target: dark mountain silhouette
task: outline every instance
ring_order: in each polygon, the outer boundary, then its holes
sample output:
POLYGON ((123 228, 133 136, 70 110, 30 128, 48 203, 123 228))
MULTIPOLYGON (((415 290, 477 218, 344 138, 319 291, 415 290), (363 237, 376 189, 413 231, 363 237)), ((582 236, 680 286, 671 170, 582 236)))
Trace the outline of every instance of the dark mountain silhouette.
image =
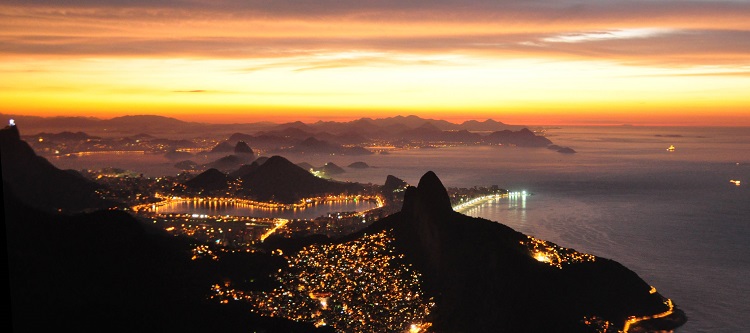
POLYGON ((481 122, 474 120, 469 120, 464 122, 460 124, 461 129, 472 131, 498 131, 502 130, 509 129, 510 126, 500 122, 490 119, 481 122))
POLYGON ((228 186, 229 177, 222 172, 214 168, 210 168, 184 183, 190 189, 200 191, 213 191, 226 189, 228 186))
POLYGON ((281 124, 275 127, 274 130, 281 131, 288 129, 295 129, 307 132, 311 132, 313 130, 308 125, 300 121, 295 121, 297 122, 293 122, 281 124))
POLYGON ((249 164, 242 165, 240 168, 234 171, 229 174, 229 177, 234 178, 243 178, 252 173, 259 167, 259 162, 258 164, 255 160, 253 163, 249 164))
POLYGON ((389 204, 393 204, 402 200, 404 195, 404 191, 408 185, 405 181, 392 175, 388 175, 384 184, 380 190, 383 197, 387 200, 389 204))
POLYGON ((101 199, 95 190, 99 189, 99 185, 86 179, 76 172, 63 171, 54 166, 44 158, 36 155, 32 148, 24 141, 20 139, 19 131, 17 126, 7 126, 0 131, 0 147, 2 167, 2 178, 4 185, 4 191, 8 190, 16 194, 18 198, 30 206, 46 211, 74 212, 92 209, 97 209, 115 206, 116 203, 101 199))
POLYGON ((206 164, 204 167, 209 168, 215 168, 224 171, 228 171, 233 170, 237 168, 243 164, 252 161, 252 155, 246 154, 238 154, 234 155, 228 155, 220 158, 212 162, 206 164))
POLYGON ((472 131, 497 131, 507 129, 520 129, 520 126, 504 124, 490 119, 481 122, 471 120, 459 124, 442 120, 421 118, 413 115, 382 118, 362 118, 347 122, 319 121, 315 123, 307 124, 298 121, 284 124, 264 122, 237 124, 211 124, 188 122, 163 116, 143 115, 126 116, 107 119, 76 117, 40 117, 17 115, 2 115, 7 118, 13 118, 32 132, 54 131, 63 128, 75 131, 83 131, 94 135, 109 136, 116 134, 151 133, 163 135, 167 134, 185 137, 200 131, 215 133, 226 133, 233 136, 232 132, 254 130, 257 136, 265 135, 270 137, 255 140, 248 138, 229 138, 232 143, 242 140, 254 147, 266 148, 266 144, 262 142, 276 136, 277 140, 289 139, 293 138, 299 140, 312 136, 325 135, 317 138, 342 144, 357 144, 364 143, 357 136, 368 138, 380 138, 416 128, 426 123, 430 123, 439 129, 445 131, 467 130, 472 131))
POLYGON ((254 135, 239 133, 233 133, 229 138, 228 142, 236 142, 243 141, 254 147, 258 148, 269 149, 274 149, 278 147, 284 146, 288 146, 294 143, 294 139, 287 137, 280 136, 271 134, 262 134, 254 135))
POLYGON ((260 156, 254 161, 256 162, 260 165, 264 164, 269 158, 270 157, 264 156, 260 156))
POLYGON ((361 169, 365 169, 370 167, 367 163, 359 161, 358 162, 354 162, 348 165, 349 168, 361 169))
POLYGON ((467 143, 471 144, 478 143, 482 141, 482 136, 476 133, 469 132, 468 130, 458 130, 456 131, 444 131, 442 134, 442 140, 448 142, 467 143))
MULTIPOLYGON (((428 172, 421 178, 417 187, 407 187, 401 212, 379 220, 366 229, 343 240, 345 241, 385 229, 392 229, 395 239, 395 247, 405 254, 405 259, 423 274, 424 287, 428 295, 435 297, 436 305, 432 320, 435 332, 588 332, 593 330, 583 325, 583 317, 599 316, 621 327, 627 317, 657 314, 668 309, 659 293, 650 293, 651 287, 633 272, 615 261, 603 258, 564 265, 560 268, 535 260, 525 235, 499 223, 463 215, 452 210, 450 200, 445 188, 434 173, 428 172)), ((670 330, 684 323, 687 317, 678 309, 669 317, 653 322, 662 329, 670 330)))
POLYGON ((5 326, 13 332, 211 332, 329 332, 315 329, 312 325, 254 315, 240 303, 222 304, 207 298, 210 285, 242 274, 245 279, 263 280, 284 263, 271 256, 236 254, 226 264, 208 260, 191 260, 190 252, 195 242, 165 234, 139 222, 125 212, 109 210, 69 216, 48 214, 25 205, 4 185, 4 220, 7 243, 7 265, 9 293, 6 304, 10 305, 10 317, 5 326), (252 272, 248 272, 238 267, 253 267, 252 272))
POLYGON ((317 169, 315 170, 323 173, 327 175, 332 175, 344 173, 346 172, 344 169, 332 162, 328 162, 319 168, 315 168, 317 169))
POLYGON ((227 141, 223 141, 216 145, 210 152, 213 153, 226 153, 233 152, 234 148, 231 143, 227 141))
POLYGON ((330 181, 313 176, 309 171, 305 170, 280 156, 272 156, 255 170, 242 177, 244 189, 253 197, 259 200, 266 201, 270 200, 287 203, 295 202, 306 197, 329 194, 350 193, 356 193, 362 190, 362 186, 355 183, 346 183, 330 181))
POLYGON ((310 171, 308 170, 314 169, 314 166, 306 162, 301 162, 296 164, 297 166, 302 167, 300 168, 310 171))
POLYGON ((523 147, 546 147, 552 144, 550 140, 544 137, 535 135, 533 132, 526 128, 516 131, 504 130, 491 133, 484 138, 485 141, 489 143, 496 144, 509 145, 523 147))
POLYGON ((235 146, 233 151, 237 154, 250 154, 250 155, 254 154, 253 150, 248 146, 248 144, 243 141, 238 141, 238 142, 235 146))

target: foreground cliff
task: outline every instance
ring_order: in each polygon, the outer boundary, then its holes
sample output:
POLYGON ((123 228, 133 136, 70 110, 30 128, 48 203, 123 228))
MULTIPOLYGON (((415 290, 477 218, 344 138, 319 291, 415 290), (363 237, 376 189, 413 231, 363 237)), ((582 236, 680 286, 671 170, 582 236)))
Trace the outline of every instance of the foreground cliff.
POLYGON ((393 228, 397 246, 424 275, 424 289, 436 299, 433 322, 435 331, 442 332, 583 332, 594 330, 608 322, 622 330, 630 317, 630 331, 650 326, 655 329, 671 329, 681 325, 687 319, 681 311, 633 272, 615 261, 576 252, 545 241, 533 239, 501 224, 453 212, 447 192, 435 174, 429 171, 421 179, 418 186, 407 188, 402 211, 378 223, 374 228, 393 228), (657 320, 636 320, 655 315, 664 316, 657 320))
POLYGON ((57 168, 44 158, 36 154, 29 144, 21 139, 17 126, 7 126, 0 130, 0 151, 2 166, 2 177, 4 191, 13 191, 21 201, 30 206, 41 210, 67 213, 78 212, 85 210, 106 208, 115 206, 116 203, 101 199, 97 193, 99 185, 86 179, 76 171, 70 170, 61 170, 57 168))

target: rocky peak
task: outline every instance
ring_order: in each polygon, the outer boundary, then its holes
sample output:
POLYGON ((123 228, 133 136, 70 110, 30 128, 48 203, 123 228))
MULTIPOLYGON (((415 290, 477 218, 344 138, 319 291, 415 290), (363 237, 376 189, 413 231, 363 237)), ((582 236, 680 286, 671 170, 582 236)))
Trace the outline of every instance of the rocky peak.
POLYGON ((434 172, 429 171, 421 177, 416 188, 410 186, 406 191, 402 211, 410 212, 412 216, 421 222, 428 222, 442 220, 453 211, 447 191, 440 180, 434 172))
POLYGON ((238 141, 235 147, 234 148, 234 152, 237 153, 242 153, 251 154, 255 153, 253 151, 246 142, 242 141, 238 141))

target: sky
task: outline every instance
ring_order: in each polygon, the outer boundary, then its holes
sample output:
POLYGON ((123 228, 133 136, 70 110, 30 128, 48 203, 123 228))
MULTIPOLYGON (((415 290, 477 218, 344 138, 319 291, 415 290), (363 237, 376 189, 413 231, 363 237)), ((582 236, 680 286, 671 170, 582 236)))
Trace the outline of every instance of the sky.
POLYGON ((379 0, 79 0, 3 0, 0 4, 0 113, 45 116, 92 116, 105 118, 136 114, 156 114, 187 120, 220 123, 337 120, 410 114, 456 121, 490 118, 512 124, 605 124, 750 126, 750 1, 680 0, 379 0))

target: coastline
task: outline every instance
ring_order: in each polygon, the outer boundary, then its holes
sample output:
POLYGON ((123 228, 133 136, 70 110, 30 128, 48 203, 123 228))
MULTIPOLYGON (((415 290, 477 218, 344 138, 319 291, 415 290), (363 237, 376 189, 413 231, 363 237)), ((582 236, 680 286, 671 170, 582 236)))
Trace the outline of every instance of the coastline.
POLYGON ((688 320, 687 316, 683 310, 675 307, 669 315, 663 317, 644 319, 631 324, 623 333, 638 333, 661 332, 672 332, 685 324, 688 320))

